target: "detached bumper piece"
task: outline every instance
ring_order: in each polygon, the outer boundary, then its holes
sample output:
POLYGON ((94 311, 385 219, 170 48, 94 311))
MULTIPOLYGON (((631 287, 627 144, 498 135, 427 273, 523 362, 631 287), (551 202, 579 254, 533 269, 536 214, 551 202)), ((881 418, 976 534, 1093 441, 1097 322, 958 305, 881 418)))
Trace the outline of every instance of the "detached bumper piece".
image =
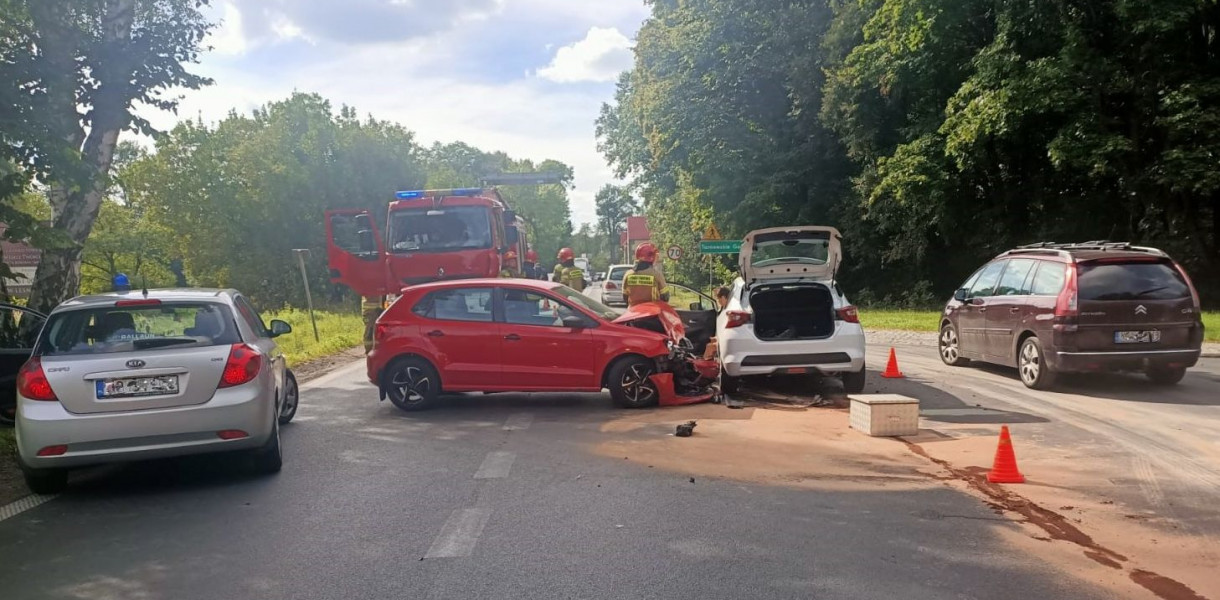
POLYGON ((658 406, 676 406, 696 404, 710 401, 716 396, 717 391, 712 385, 719 373, 719 364, 714 360, 695 359, 690 362, 688 371, 680 374, 680 379, 683 383, 680 390, 675 387, 675 373, 660 373, 651 375, 650 379, 658 391, 658 406))

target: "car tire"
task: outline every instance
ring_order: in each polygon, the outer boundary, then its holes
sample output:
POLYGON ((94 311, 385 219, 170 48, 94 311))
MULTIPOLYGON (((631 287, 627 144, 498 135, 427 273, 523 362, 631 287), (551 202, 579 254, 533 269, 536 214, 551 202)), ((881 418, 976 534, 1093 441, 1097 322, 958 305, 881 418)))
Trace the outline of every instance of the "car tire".
POLYGON ((20 464, 26 485, 33 493, 41 495, 48 495, 61 493, 66 489, 68 481, 68 470, 59 468, 47 469, 34 469, 20 464))
POLYGON ((263 446, 253 451, 251 456, 253 468, 256 473, 269 475, 279 472, 282 468, 282 452, 278 419, 273 424, 273 429, 270 436, 263 446))
POLYGON ((1054 386, 1057 376, 1045 359, 1045 353, 1039 338, 1030 336, 1023 341, 1018 352, 1017 362, 1020 379, 1027 388, 1038 390, 1048 390, 1054 386))
POLYGON ((280 409, 278 421, 281 426, 287 424, 292 420, 296 413, 299 405, 299 386, 294 374, 290 371, 287 371, 285 379, 285 386, 284 397, 280 409))
POLYGON ((394 361, 385 371, 383 378, 383 386, 387 396, 395 406, 404 411, 410 412, 427 410, 436 407, 440 393, 440 380, 435 368, 427 361, 413 356, 394 361))
POLYGON ((1167 386, 1176 385, 1185 377, 1186 368, 1178 367, 1152 366, 1146 370, 1146 375, 1154 384, 1167 386))
POLYGON ((736 377, 729 375, 722 367, 720 374, 720 381, 719 386, 722 393, 737 393, 740 389, 740 377, 736 377))
POLYGON ((610 369, 608 377, 608 386, 613 403, 619 408, 642 408, 654 406, 659 402, 659 392, 653 383, 648 378, 657 372, 654 362, 639 356, 624 359, 619 361, 610 369))
POLYGON ((941 328, 938 340, 938 348, 941 359, 946 365, 953 366, 964 366, 969 365, 971 361, 961 356, 960 338, 954 325, 950 324, 946 324, 941 328))
POLYGON ((858 394, 864 391, 866 379, 866 368, 862 367, 859 371, 843 372, 840 377, 845 393, 852 394, 858 394))

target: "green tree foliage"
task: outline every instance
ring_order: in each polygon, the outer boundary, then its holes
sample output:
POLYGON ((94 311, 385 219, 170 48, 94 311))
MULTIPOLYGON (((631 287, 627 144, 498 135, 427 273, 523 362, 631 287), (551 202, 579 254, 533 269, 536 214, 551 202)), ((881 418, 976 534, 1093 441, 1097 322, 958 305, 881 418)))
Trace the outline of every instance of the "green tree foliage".
MULTIPOLYGON (((0 9, 0 104, 6 108, 0 120, 0 162, 13 166, 0 175, 0 199, 7 201, 37 181, 45 185, 51 209, 51 228, 59 233, 57 243, 45 244, 29 304, 45 311, 77 291, 81 253, 101 207, 120 132, 154 133, 148 122, 132 112, 137 103, 168 111, 176 107, 176 99, 165 95, 170 88, 196 89, 209 82, 184 68, 196 60, 210 26, 201 12, 205 0, 1 0, 0 9)), ((32 224, 9 206, 0 210, 0 218, 17 220, 20 226, 5 235, 40 242, 32 224)))
POLYGON ((617 246, 621 233, 625 227, 627 217, 637 214, 640 206, 627 187, 610 184, 605 184, 595 195, 596 214, 598 219, 597 224, 597 233, 604 237, 609 244, 611 250, 607 260, 628 260, 617 253, 612 249, 617 246))
POLYGON ((1213 303, 1220 290, 1220 6, 1212 0, 691 0, 652 3, 652 16, 639 32, 634 70, 621 78, 614 103, 604 107, 597 125, 601 149, 618 171, 642 188, 648 214, 662 234, 693 206, 711 209, 728 237, 757 226, 802 223, 833 224, 844 230, 847 255, 843 278, 848 287, 896 297, 926 280, 942 295, 982 260, 1013 245, 1038 241, 1127 240, 1164 247, 1185 263, 1213 303))

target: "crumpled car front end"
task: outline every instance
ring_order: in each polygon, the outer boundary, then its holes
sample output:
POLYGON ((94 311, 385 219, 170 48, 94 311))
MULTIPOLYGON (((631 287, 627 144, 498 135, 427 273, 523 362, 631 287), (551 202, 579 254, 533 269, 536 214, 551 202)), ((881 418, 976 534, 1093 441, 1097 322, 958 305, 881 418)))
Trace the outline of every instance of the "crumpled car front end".
POLYGON ((686 331, 681 318, 671 306, 661 301, 634 305, 613 322, 618 324, 652 331, 667 336, 669 352, 667 356, 657 358, 657 371, 650 378, 658 392, 658 405, 665 406, 693 404, 710 401, 719 393, 716 384, 720 370, 717 360, 705 360, 695 354, 692 344, 685 336, 686 331))

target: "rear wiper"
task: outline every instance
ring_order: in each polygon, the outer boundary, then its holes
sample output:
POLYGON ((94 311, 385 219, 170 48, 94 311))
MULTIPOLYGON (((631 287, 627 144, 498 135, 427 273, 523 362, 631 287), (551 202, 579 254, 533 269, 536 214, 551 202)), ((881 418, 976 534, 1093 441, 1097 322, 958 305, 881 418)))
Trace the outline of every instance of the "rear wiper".
POLYGON ((1170 286, 1161 286, 1141 291, 1134 294, 1133 297, 1141 297, 1145 295, 1167 289, 1170 286))
POLYGON ((137 340, 133 341, 133 346, 138 349, 145 349, 170 346, 174 345, 199 343, 198 338, 184 337, 173 337, 171 338, 156 338, 137 340))

